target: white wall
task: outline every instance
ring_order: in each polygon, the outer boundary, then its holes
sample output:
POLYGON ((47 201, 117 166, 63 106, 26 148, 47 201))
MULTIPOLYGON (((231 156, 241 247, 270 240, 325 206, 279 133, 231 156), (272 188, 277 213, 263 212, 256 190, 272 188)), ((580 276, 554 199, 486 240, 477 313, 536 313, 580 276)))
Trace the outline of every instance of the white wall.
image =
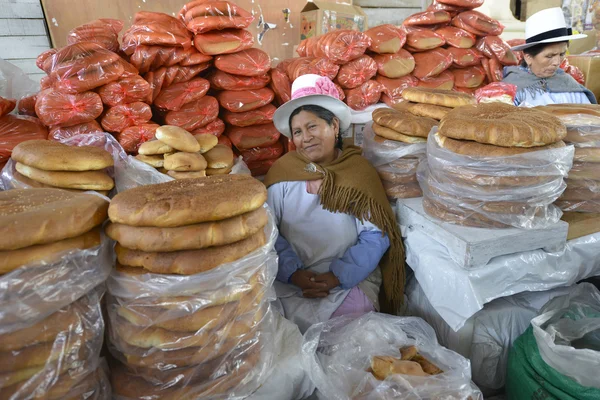
POLYGON ((40 53, 50 48, 49 40, 45 26, 42 8, 39 0, 0 0, 0 57, 18 66, 34 80, 39 81, 45 74, 35 66, 35 60, 40 53))

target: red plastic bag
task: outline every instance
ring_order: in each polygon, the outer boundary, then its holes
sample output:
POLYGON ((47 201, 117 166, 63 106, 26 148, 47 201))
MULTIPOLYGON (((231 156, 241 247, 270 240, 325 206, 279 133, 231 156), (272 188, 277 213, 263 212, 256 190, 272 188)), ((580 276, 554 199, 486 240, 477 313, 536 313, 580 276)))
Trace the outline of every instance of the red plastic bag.
POLYGON ((407 33, 407 49, 412 52, 418 52, 430 50, 443 46, 445 43, 444 37, 438 34, 433 31, 424 29, 414 29, 407 33))
POLYGON ((354 59, 359 57, 365 53, 366 49, 372 45, 372 41, 370 37, 364 33, 351 30, 335 30, 319 37, 314 50, 314 57, 326 57, 332 62, 336 64, 343 64, 354 59))
MULTIPOLYGON (((525 44, 526 43, 525 39, 514 39, 507 41, 507 43, 511 48, 514 47, 525 44)), ((524 58, 524 55, 522 51, 516 51, 512 50, 519 64, 521 64, 524 58)))
POLYGON ((115 133, 115 137, 127 153, 133 154, 137 154, 139 148, 141 144, 154 138, 156 129, 160 126, 154 123, 147 123, 129 127, 119 133, 115 133))
POLYGON ((120 105, 109 108, 103 116, 101 120, 101 124, 104 129, 109 132, 120 132, 129 127, 147 123, 152 117, 152 113, 149 105, 143 102, 135 102, 133 103, 120 105))
POLYGON ((435 25, 447 23, 451 21, 451 16, 448 12, 440 10, 439 11, 430 10, 422 12, 413 14, 407 18, 403 21, 403 25, 410 26, 431 25, 435 25))
POLYGON ((191 133, 195 135, 200 134, 211 134, 218 137, 221 137, 225 130, 225 124, 222 120, 218 118, 212 122, 211 122, 203 127, 193 130, 191 133))
POLYGON ((221 144, 226 146, 230 148, 231 150, 233 147, 233 145, 231 141, 227 136, 223 135, 218 137, 218 144, 221 144))
POLYGON ((577 67, 569 64, 569 62, 567 58, 566 57, 562 63, 561 62, 560 68, 564 70, 567 74, 571 75, 577 82, 583 85, 585 85, 585 77, 582 71, 577 67))
POLYGON ((445 71, 436 76, 420 79, 417 86, 420 87, 435 89, 444 90, 452 90, 454 87, 454 76, 450 71, 445 71))
POLYGON ((456 87, 454 87, 454 91, 467 94, 474 96, 476 92, 480 87, 474 88, 456 87))
POLYGON ((254 161, 247 164, 251 172, 252 176, 256 177, 257 176, 263 176, 267 174, 271 167, 277 160, 277 158, 267 160, 259 161, 254 161))
POLYGON ((20 143, 25 141, 39 139, 46 140, 48 133, 46 128, 37 118, 26 116, 7 115, 0 118, 0 169, 4 166, 10 157, 13 148, 20 143))
POLYGON ((271 66, 271 59, 267 53, 259 49, 251 48, 234 54, 220 55, 215 58, 215 66, 220 70, 234 75, 251 76, 260 76, 266 74, 269 70, 271 66))
POLYGON ((239 151, 245 163, 275 159, 279 158, 283 153, 284 148, 281 142, 277 141, 274 145, 268 147, 260 148, 256 148, 245 150, 239 151))
POLYGON ((395 79, 392 79, 381 76, 378 76, 374 79, 378 82, 383 85, 384 89, 382 96, 382 100, 390 107, 393 105, 403 101, 402 98, 402 93, 404 89, 411 87, 416 87, 420 81, 412 75, 407 75, 407 76, 395 79))
POLYGON ((291 99, 291 82, 288 77, 286 72, 285 72, 277 68, 270 71, 271 81, 270 87, 273 91, 275 95, 276 102, 280 105, 284 104, 291 99))
POLYGON ((384 24, 369 29, 364 33, 372 39, 372 43, 368 49, 373 52, 381 54, 396 53, 406 44, 406 33, 396 26, 389 24, 384 24))
POLYGON ((453 62, 452 54, 447 50, 439 48, 426 52, 413 54, 416 65, 412 75, 420 79, 431 77, 438 75, 450 67, 453 62))
POLYGON ((330 79, 334 79, 340 70, 340 66, 336 65, 326 58, 320 57, 300 57, 298 58, 294 58, 286 63, 286 71, 289 78, 292 82, 300 76, 308 74, 315 74, 328 77, 330 79))
POLYGON ((123 73, 120 78, 129 78, 134 76, 138 76, 140 74, 137 68, 130 63, 125 60, 121 58, 120 57, 119 62, 123 67, 123 73))
POLYGON ((205 78, 195 78, 187 82, 174 84, 162 90, 154 101, 154 105, 160 109, 177 111, 186 104, 204 97, 210 88, 210 83, 205 78))
POLYGON ((103 129, 97 121, 94 120, 89 122, 68 127, 56 127, 50 128, 49 132, 48 139, 53 140, 59 141, 63 139, 69 138, 76 135, 93 133, 94 132, 103 132, 103 129))
POLYGON ((217 94, 217 98, 221 106, 227 110, 233 112, 244 112, 254 110, 264 106, 272 102, 274 98, 274 93, 269 87, 255 90, 238 92, 234 91, 224 91, 217 94))
POLYGON ((40 90, 43 90, 52 88, 54 82, 53 81, 49 76, 45 76, 40 79, 40 90))
POLYGON ((144 79, 149 83, 152 90, 151 98, 147 99, 147 103, 153 103, 154 100, 158 95, 162 89, 166 75, 166 68, 163 67, 156 71, 151 71, 144 75, 144 79))
POLYGON ((451 6, 458 7, 467 8, 472 9, 480 7, 484 2, 484 0, 436 0, 437 2, 451 6))
POLYGON ((297 54, 301 57, 314 57, 316 46, 318 41, 318 37, 311 37, 301 41, 298 46, 296 50, 297 54))
POLYGON ((67 44, 73 44, 83 42, 92 42, 96 43, 110 51, 117 52, 119 49, 119 45, 118 36, 124 25, 122 21, 115 19, 100 19, 81 25, 71 30, 67 36, 67 44))
POLYGON ((254 110, 245 112, 237 113, 226 111, 223 114, 224 121, 230 125, 242 127, 265 124, 272 122, 276 107, 270 104, 254 110))
POLYGON ((444 11, 448 12, 451 16, 455 16, 459 13, 470 9, 472 8, 459 7, 446 4, 436 1, 438 0, 433 0, 432 4, 426 9, 429 11, 444 11))
POLYGON ((454 65, 458 67, 466 67, 480 65, 481 63, 481 59, 480 54, 472 49, 452 48, 453 47, 446 49, 451 53, 453 60, 454 65))
POLYGON ((46 61, 53 56, 58 51, 55 49, 50 49, 41 53, 36 59, 36 66, 41 70, 47 73, 48 75, 51 71, 51 67, 52 65, 50 61, 46 61))
POLYGON ((366 55, 362 56, 340 67, 339 72, 337 75, 336 81, 342 88, 351 89, 361 85, 375 76, 377 72, 378 66, 374 59, 366 55))
POLYGON ((501 63, 495 58, 491 58, 489 62, 490 73, 491 73, 494 82, 500 82, 502 81, 504 76, 503 71, 503 67, 501 63))
POLYGON ((379 102, 381 95, 385 90, 384 86, 375 80, 369 80, 360 86, 345 92, 346 96, 345 100, 348 106, 357 111, 363 110, 369 106, 379 102))
POLYGON ((483 83, 486 78, 486 74, 484 69, 480 66, 474 66, 466 68, 452 68, 449 70, 454 76, 454 86, 462 88, 477 88, 483 83))
POLYGON ((106 85, 99 88, 98 92, 104 104, 110 106, 115 106, 121 104, 126 104, 138 101, 143 101, 151 95, 152 89, 148 82, 138 75, 133 77, 121 79, 106 85))
POLYGON ((488 36, 486 35, 498 36, 502 34, 504 27, 501 23, 477 11, 469 11, 463 12, 458 15, 452 20, 452 24, 457 27, 465 30, 479 36, 488 36))
POLYGON ((201 53, 207 55, 217 55, 234 53, 251 48, 254 44, 254 38, 251 32, 243 29, 228 29, 220 31, 214 31, 196 35, 194 39, 194 47, 201 53))
POLYGON ((476 37, 471 33, 459 28, 451 26, 447 26, 437 29, 435 32, 440 35, 444 38, 447 44, 453 47, 465 49, 469 49, 476 44, 476 37))
POLYGON ((269 75, 249 77, 229 74, 225 72, 215 69, 209 74, 207 78, 210 82, 211 88, 218 90, 224 90, 239 91, 260 89, 266 87, 270 81, 269 75))
POLYGON ((74 93, 87 91, 109 83, 115 81, 120 78, 124 71, 124 68, 120 61, 120 57, 116 54, 106 49, 95 43, 87 42, 83 42, 64 47, 45 61, 44 66, 46 69, 46 64, 50 64, 49 70, 51 71, 49 75, 55 88, 68 93, 74 93))
POLYGON ((377 72, 381 75, 388 78, 399 78, 412 73, 415 67, 415 59, 408 51, 401 49, 400 51, 394 54, 385 54, 375 55, 374 59, 377 65, 377 72))
POLYGON ((517 91, 517 87, 516 85, 500 82, 495 82, 487 85, 477 90, 475 94, 478 103, 499 102, 504 102, 512 105, 516 96, 517 91))
POLYGON ((100 97, 97 93, 89 92, 74 94, 63 93, 56 90, 48 89, 38 94, 35 106, 36 114, 44 125, 49 126, 53 126, 66 127, 88 122, 97 118, 102 114, 103 108, 102 102, 100 97))
POLYGON ((34 117, 38 117, 35 110, 35 105, 37 98, 37 93, 30 96, 24 97, 20 99, 17 106, 19 115, 25 115, 34 117))
POLYGON ((342 101, 344 101, 346 96, 345 95, 344 90, 339 84, 335 83, 333 84, 335 85, 338 92, 338 98, 342 101))
POLYGON ((268 147, 274 145, 279 140, 280 134, 272 123, 271 124, 257 125, 246 127, 232 127, 228 128, 226 135, 237 149, 244 150, 260 147, 268 147))
POLYGON ((211 96, 205 96, 200 99, 190 103, 185 104, 179 111, 170 111, 166 114, 165 119, 166 124, 180 127, 190 132, 203 127, 216 120, 219 112, 219 105, 217 100, 211 96))
POLYGON ((197 34, 215 30, 221 30, 231 28, 247 28, 254 18, 250 13, 233 3, 228 1, 196 1, 188 2, 180 11, 179 14, 180 19, 184 22, 189 30, 197 34))
POLYGON ((205 55, 196 50, 196 48, 192 47, 183 51, 185 56, 183 58, 179 63, 179 65, 184 67, 189 66, 193 66, 203 64, 211 63, 213 58, 211 56, 205 55))
POLYGON ((185 48, 189 48, 192 44, 191 38, 192 36, 181 21, 164 13, 142 11, 135 14, 132 26, 123 34, 122 43, 122 49, 127 55, 131 55, 137 46, 144 45, 177 46, 185 48))
POLYGON ((485 38, 481 38, 477 43, 476 48, 489 58, 497 58, 500 63, 504 65, 518 65, 519 61, 506 42, 497 36, 486 36, 485 38))
POLYGON ((8 99, 1 97, 0 98, 0 117, 1 117, 8 114, 15 108, 17 103, 15 99, 8 99))

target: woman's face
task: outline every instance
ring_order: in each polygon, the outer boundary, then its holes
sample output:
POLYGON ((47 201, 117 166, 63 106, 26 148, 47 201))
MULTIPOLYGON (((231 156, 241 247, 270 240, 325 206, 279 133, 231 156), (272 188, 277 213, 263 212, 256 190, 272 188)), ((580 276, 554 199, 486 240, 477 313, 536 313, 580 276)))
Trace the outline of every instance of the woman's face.
POLYGON ((335 117, 331 126, 325 120, 320 118, 311 112, 306 111, 302 111, 292 118, 291 125, 291 129, 292 139, 297 151, 311 161, 317 163, 327 163, 334 160, 336 152, 335 146, 336 140, 339 130, 339 120, 335 117))
POLYGON ((540 78, 548 78, 554 75, 565 57, 568 45, 565 43, 557 43, 553 44, 550 44, 543 49, 538 55, 534 56, 526 54, 524 56, 527 63, 532 73, 533 73, 540 78))

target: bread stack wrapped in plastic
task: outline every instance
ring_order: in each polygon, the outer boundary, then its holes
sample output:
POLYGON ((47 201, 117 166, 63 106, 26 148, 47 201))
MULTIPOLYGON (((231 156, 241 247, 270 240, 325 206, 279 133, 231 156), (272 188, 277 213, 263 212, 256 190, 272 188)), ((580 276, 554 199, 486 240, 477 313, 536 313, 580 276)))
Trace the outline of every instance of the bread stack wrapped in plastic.
POLYGON ((269 306, 271 298, 270 292, 277 266, 277 257, 272 251, 277 233, 265 203, 267 196, 266 190, 260 182, 248 176, 226 175, 144 186, 119 193, 111 202, 106 233, 116 241, 117 267, 108 280, 109 349, 117 362, 111 367, 114 399, 210 399, 245 398, 263 383, 270 368, 272 353, 273 322, 269 306))
POLYGON ((571 168, 573 160, 573 147, 565 145, 566 128, 558 118, 533 109, 521 108, 499 103, 464 106, 449 112, 442 120, 438 131, 429 136, 427 147, 427 162, 419 165, 418 178, 424 194, 423 207, 428 214, 443 221, 474 227, 540 229, 548 227, 558 222, 563 213, 553 204, 567 188, 563 180, 571 168))
POLYGON ((555 105, 535 108, 558 117, 567 126, 567 134, 564 140, 567 144, 571 144, 575 147, 574 162, 566 180, 567 188, 556 203, 563 211, 570 211, 596 213, 600 212, 600 107, 596 105, 555 105))
POLYGON ((97 195, 71 192, 48 188, 6 190, 0 193, 0 285, 3 289, 0 294, 0 398, 9 400, 26 399, 80 399, 107 400, 111 398, 110 387, 100 355, 104 334, 104 325, 100 303, 112 262, 112 243, 102 234, 100 226, 107 218, 108 201, 97 195))
POLYGON ((413 317, 398 317, 376 313, 368 313, 356 319, 342 317, 314 325, 305 334, 302 349, 305 370, 310 371, 311 378, 317 387, 316 398, 324 400, 361 399, 395 399, 404 398, 419 399, 482 400, 482 393, 471 381, 471 363, 460 355, 439 345, 434 330, 421 319, 413 317))
MULTIPOLYGON (((483 4, 483 0, 434 0, 426 11, 408 16, 401 27, 387 24, 374 27, 362 33, 348 30, 341 30, 329 32, 319 37, 308 38, 301 42, 297 50, 298 54, 314 64, 319 64, 319 70, 333 79, 344 89, 347 105, 356 110, 362 110, 380 100, 390 106, 402 101, 401 95, 404 88, 413 87, 452 90, 473 94, 477 88, 503 80, 503 66, 517 65, 518 61, 510 46, 500 38, 504 28, 499 22, 475 10, 483 4)), ((297 74, 316 73, 299 71, 296 75, 288 74, 292 83, 297 74)), ((287 61, 293 64, 300 62, 293 59, 287 61)), ((287 85, 283 81, 279 87, 283 88, 287 85)))
POLYGON ((387 194, 390 199, 412 198, 421 196, 422 192, 419 186, 416 175, 419 164, 425 155, 427 138, 432 130, 446 114, 455 107, 476 102, 474 97, 468 94, 436 89, 414 88, 408 88, 402 92, 403 101, 393 104, 393 108, 380 108, 372 112, 373 123, 363 131, 364 139, 364 155, 376 168, 381 178, 387 194), (439 94, 439 96, 433 96, 429 94, 439 94))

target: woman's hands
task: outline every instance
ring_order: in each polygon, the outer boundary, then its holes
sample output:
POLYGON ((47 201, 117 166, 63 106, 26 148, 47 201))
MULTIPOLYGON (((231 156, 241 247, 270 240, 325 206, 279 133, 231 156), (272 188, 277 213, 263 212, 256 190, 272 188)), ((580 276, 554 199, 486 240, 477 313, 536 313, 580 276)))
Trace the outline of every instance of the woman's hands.
POLYGON ((330 290, 340 285, 338 278, 331 272, 321 274, 317 274, 311 271, 301 269, 293 273, 290 279, 291 283, 302 289, 304 298, 323 298, 328 296, 330 290))

